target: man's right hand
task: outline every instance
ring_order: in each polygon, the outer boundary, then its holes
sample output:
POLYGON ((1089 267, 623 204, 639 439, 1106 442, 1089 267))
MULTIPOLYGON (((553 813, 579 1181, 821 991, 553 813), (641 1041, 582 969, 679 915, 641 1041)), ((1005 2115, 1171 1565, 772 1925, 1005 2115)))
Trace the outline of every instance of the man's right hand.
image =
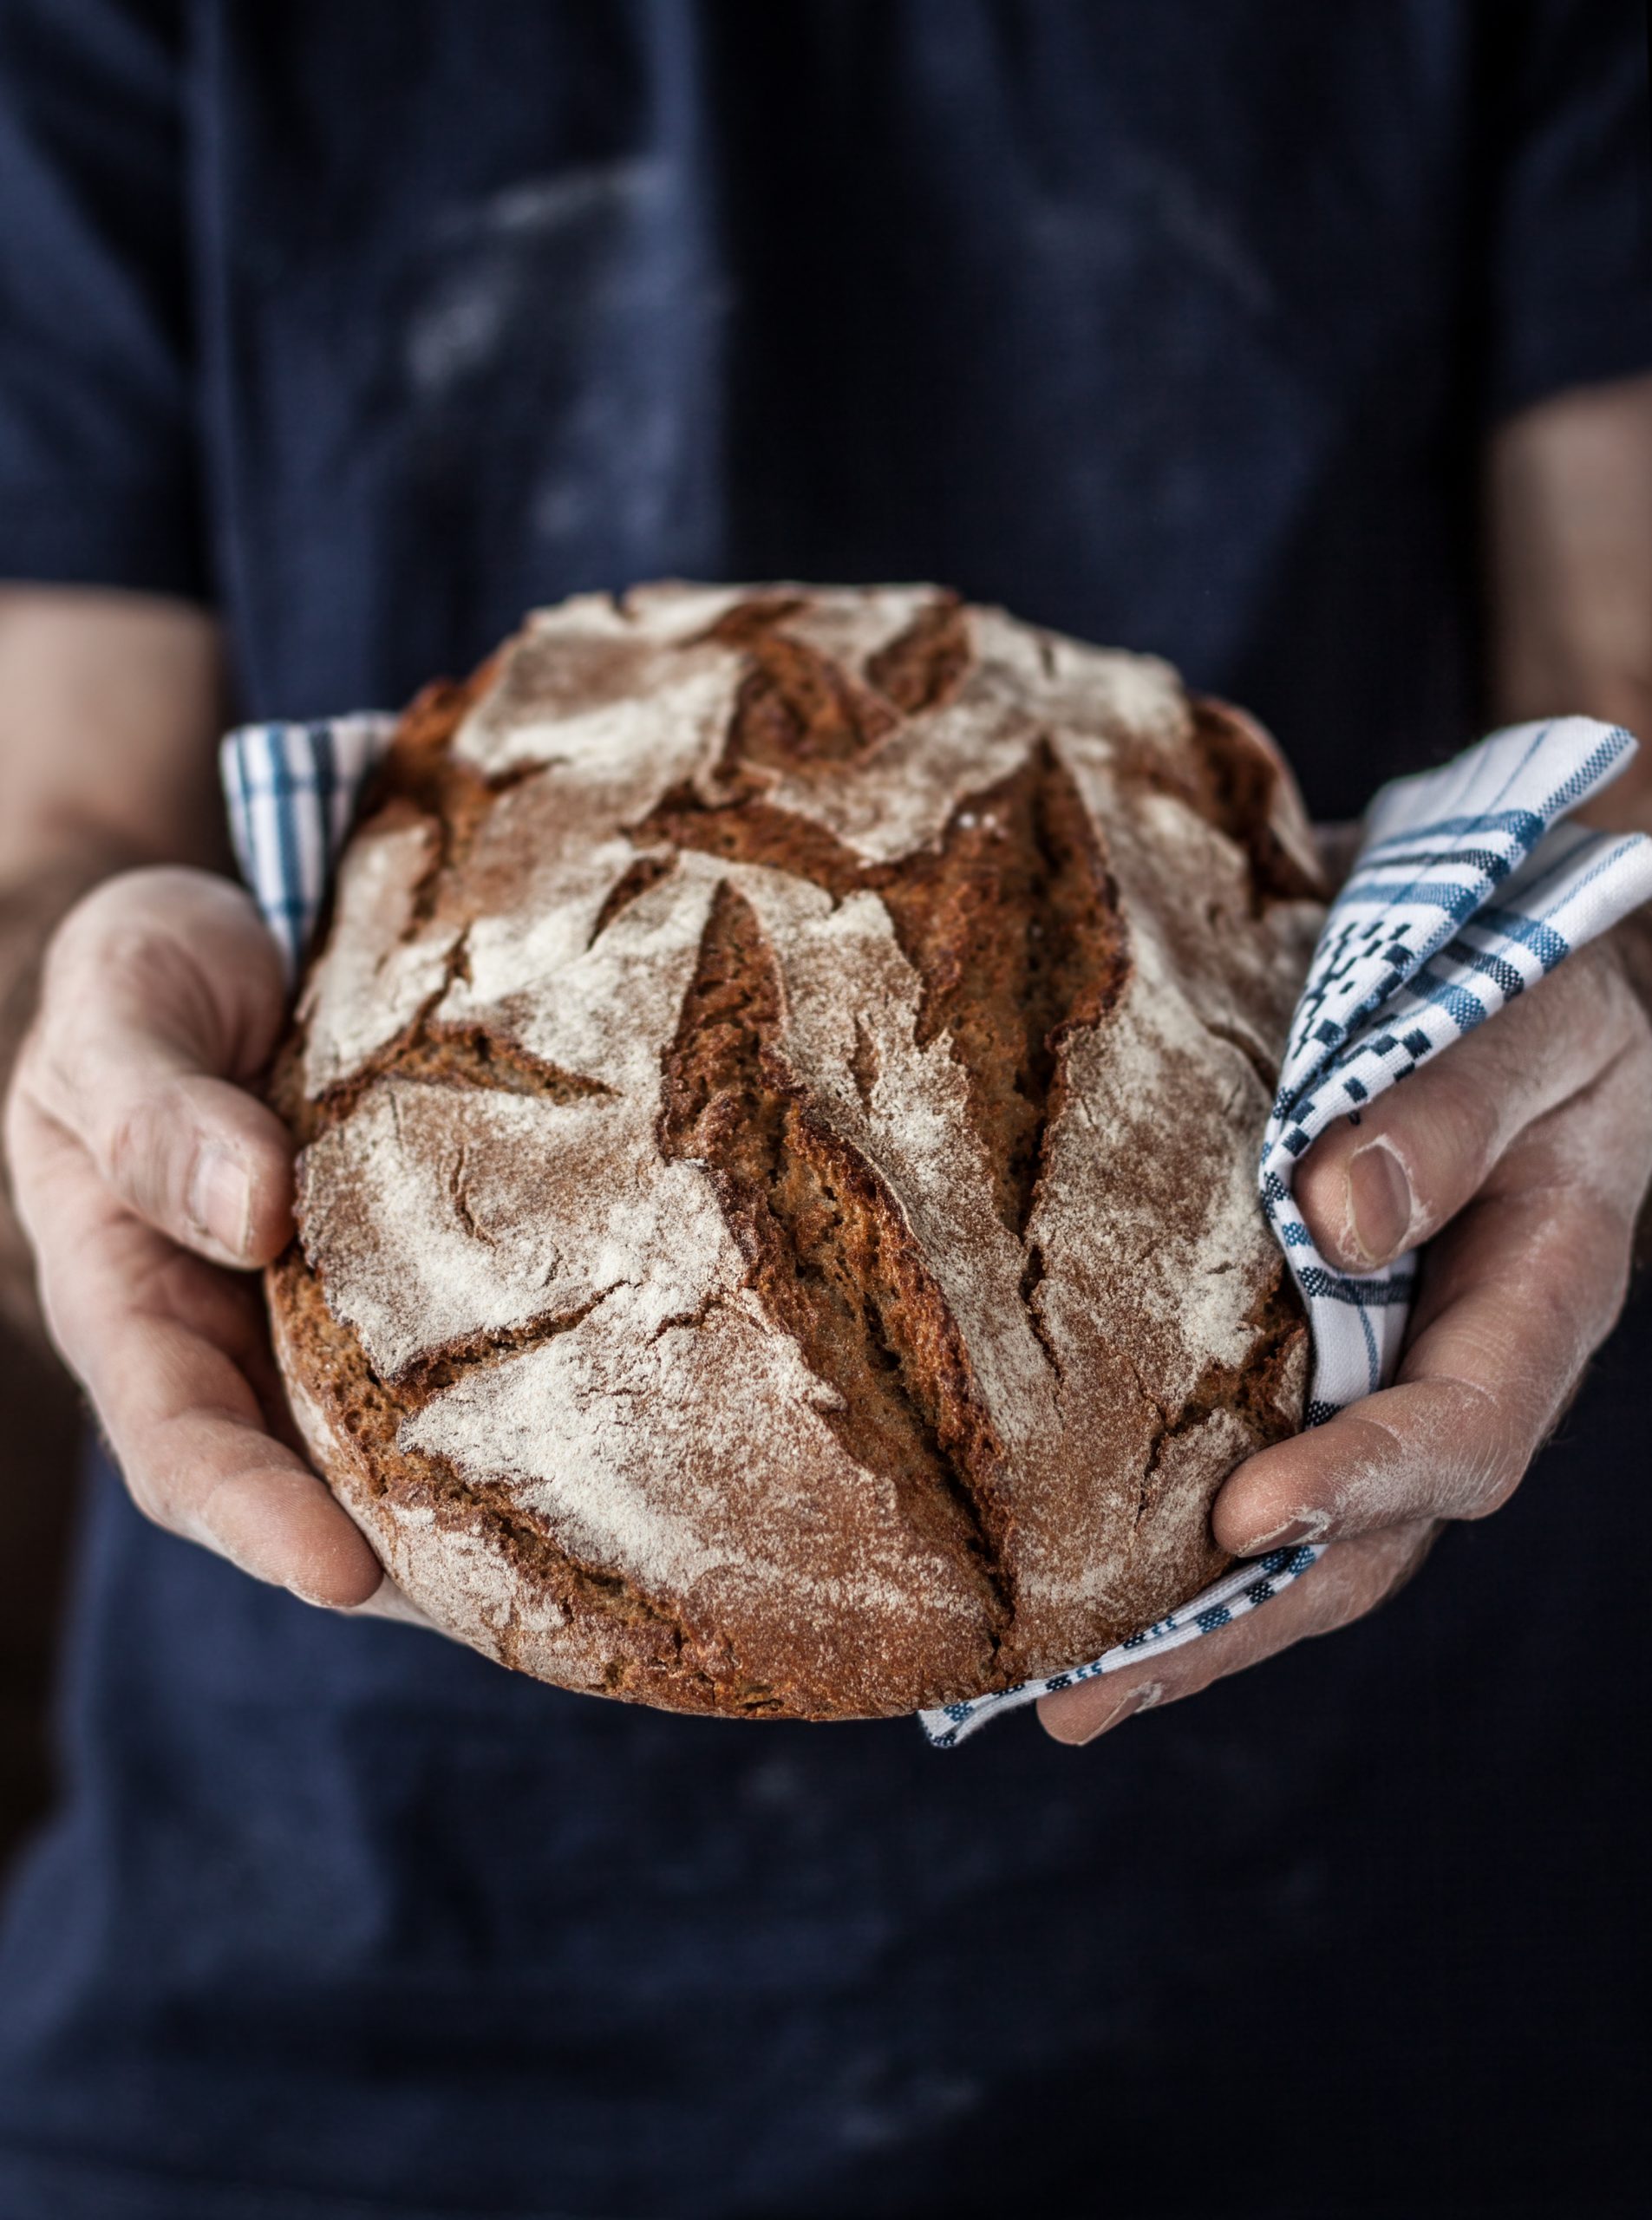
POLYGON ((158 1524, 317 1603, 349 1609, 373 1597, 383 1577, 371 1548, 301 1455, 269 1348, 256 1270, 278 1254, 291 1235, 292 1141, 279 1120, 246 1088, 270 1056, 282 1022, 284 993, 278 951, 249 898, 226 881, 196 870, 157 867, 111 878, 67 915, 48 950, 37 1016, 19 1059, 6 1104, 5 1139, 18 1215, 34 1248, 49 1329, 85 1389, 136 1503, 158 1524))

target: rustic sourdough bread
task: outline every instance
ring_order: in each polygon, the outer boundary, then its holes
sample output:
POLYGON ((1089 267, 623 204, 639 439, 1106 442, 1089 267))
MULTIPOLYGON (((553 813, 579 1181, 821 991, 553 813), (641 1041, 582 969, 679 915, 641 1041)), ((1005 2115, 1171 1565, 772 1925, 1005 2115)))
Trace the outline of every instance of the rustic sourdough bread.
POLYGON ((1320 912, 1308 828, 1271 746, 1235 712, 1190 699, 1163 663, 1086 647, 924 587, 860 591, 662 586, 539 611, 466 686, 432 686, 408 709, 349 847, 274 1091, 300 1139, 298 1242, 270 1276, 276 1348, 311 1454, 402 1588, 431 1620, 513 1667, 571 1687, 689 1711, 818 1718, 904 1712, 1074 1664, 1182 1603, 1221 1567, 1208 1507, 1234 1462, 1299 1424, 1307 1355, 1301 1312, 1256 1203, 1253 1172, 1276 1067, 1320 912))

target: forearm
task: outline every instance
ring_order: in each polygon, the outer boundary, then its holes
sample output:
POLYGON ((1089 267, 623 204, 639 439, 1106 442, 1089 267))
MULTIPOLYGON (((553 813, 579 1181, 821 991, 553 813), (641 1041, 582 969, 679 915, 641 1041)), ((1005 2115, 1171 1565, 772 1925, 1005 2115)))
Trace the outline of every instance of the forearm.
MULTIPOLYGON (((1603 828, 1652 832, 1652 376, 1559 395, 1505 425, 1492 445, 1487 482, 1490 675, 1495 714, 1510 722, 1574 712, 1625 725, 1643 744, 1629 768, 1581 813, 1603 828)), ((1617 939, 1636 986, 1652 1008, 1652 919, 1642 911, 1619 929, 1617 939)))
POLYGON ((1507 722, 1569 713, 1588 714, 1626 727, 1642 741, 1642 754, 1583 814, 1607 828, 1652 831, 1652 375, 1558 395, 1505 424, 1492 444, 1487 487, 1490 676, 1495 714, 1507 722))
MULTIPOLYGON (((0 819, 0 1096, 3 1093, 33 1007, 41 956, 56 923, 92 885, 124 867, 165 859, 221 864, 225 853, 213 789, 212 743, 224 715, 219 628, 203 610, 153 597, 79 590, 0 586, 0 788, 7 798, 0 819)), ((31 1276, 6 1197, 0 1195, 0 1306, 20 1324, 33 1325, 31 1276)))
MULTIPOLYGON (((1497 712, 1512 721, 1576 711, 1624 725, 1643 743, 1637 760, 1583 814, 1603 828, 1652 832, 1652 376, 1559 396, 1508 424, 1492 444, 1488 479, 1491 676, 1497 712)), ((1642 908, 1616 928, 1613 938, 1633 986, 1652 1011, 1652 912, 1642 908)), ((1643 1208, 1636 1248, 1642 1264, 1652 1260, 1652 1207, 1643 1208)))

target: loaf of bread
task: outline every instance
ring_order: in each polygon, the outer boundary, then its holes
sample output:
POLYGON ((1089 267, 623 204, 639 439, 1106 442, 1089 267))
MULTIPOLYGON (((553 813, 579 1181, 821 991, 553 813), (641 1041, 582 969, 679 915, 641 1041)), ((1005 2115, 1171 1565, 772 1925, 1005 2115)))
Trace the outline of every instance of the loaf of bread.
POLYGON ((1208 1512, 1234 1463, 1300 1424, 1307 1355, 1301 1309, 1256 1200, 1254 1167, 1286 1028, 1320 918, 1321 888, 1302 807, 1270 743, 1237 712, 1190 697, 1164 663, 1082 645, 931 589, 661 587, 541 610, 467 683, 429 687, 408 710, 349 846, 272 1092, 301 1141, 297 1243, 269 1277, 276 1350, 316 1464, 424 1616, 508 1665, 567 1687, 688 1711, 815 1719, 904 1713, 1081 1662, 1186 1599, 1223 1567, 1208 1512))

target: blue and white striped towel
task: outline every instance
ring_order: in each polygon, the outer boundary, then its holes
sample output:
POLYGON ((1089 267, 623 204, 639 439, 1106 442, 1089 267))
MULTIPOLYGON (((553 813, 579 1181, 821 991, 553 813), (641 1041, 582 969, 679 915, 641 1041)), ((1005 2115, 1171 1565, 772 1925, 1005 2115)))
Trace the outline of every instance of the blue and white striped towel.
MULTIPOLYGON (((1581 717, 1499 731, 1440 769, 1385 787, 1368 810, 1354 870, 1329 911, 1294 1021, 1258 1170, 1260 1200, 1306 1303, 1313 1348, 1308 1424, 1319 1424, 1393 1376, 1415 1279, 1413 1260, 1357 1278, 1332 1270, 1318 1253, 1291 1194, 1296 1163, 1335 1119, 1355 1113, 1652 896, 1652 839, 1590 832, 1562 820, 1623 769, 1636 744, 1627 732, 1581 717)), ((249 725, 224 741, 221 765, 236 852, 247 880, 292 970, 300 963, 362 782, 395 727, 394 717, 368 714, 313 723, 249 725)), ((1194 1599, 1093 1662, 1044 1679, 918 1714, 932 1744, 950 1748, 996 1714, 1183 1645, 1257 1609, 1312 1566, 1322 1546, 1305 1543, 1236 1566, 1194 1599)))
POLYGON ((220 745, 220 769, 233 848, 245 878, 283 953, 288 974, 295 976, 320 912, 364 783, 389 743, 399 720, 385 713, 368 712, 311 722, 248 725, 231 732, 220 745))

